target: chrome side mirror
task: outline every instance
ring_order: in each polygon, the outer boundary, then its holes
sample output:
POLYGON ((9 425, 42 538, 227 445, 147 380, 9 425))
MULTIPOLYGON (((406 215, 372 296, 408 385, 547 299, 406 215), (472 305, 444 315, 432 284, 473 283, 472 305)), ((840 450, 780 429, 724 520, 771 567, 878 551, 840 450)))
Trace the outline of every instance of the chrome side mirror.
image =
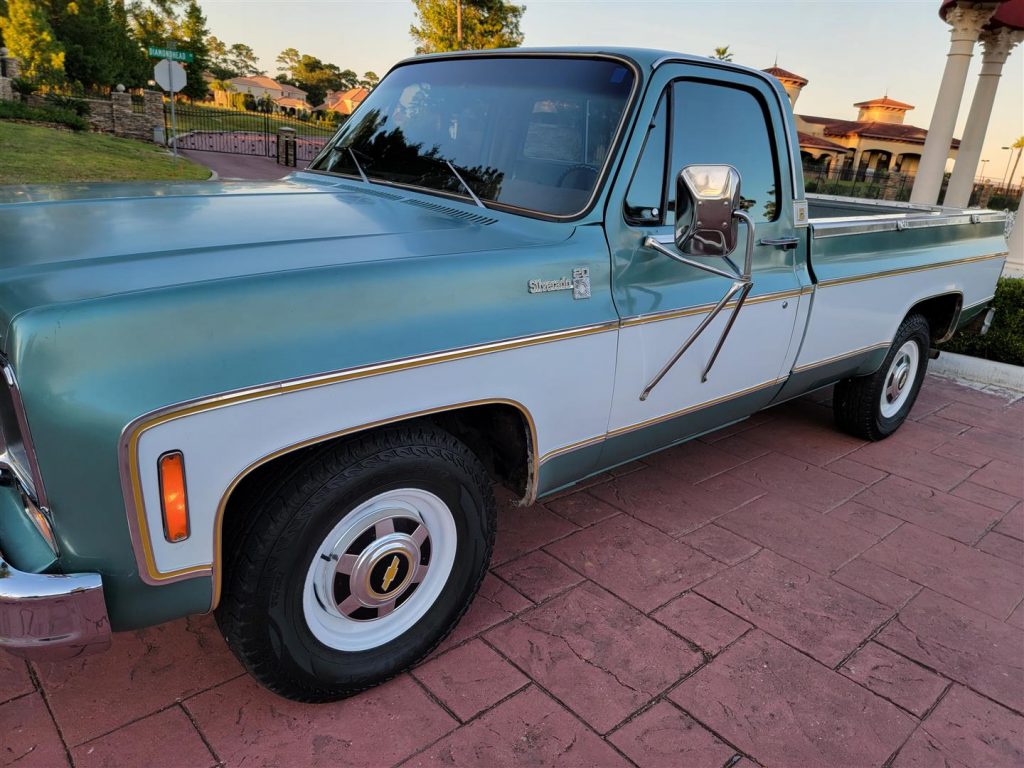
POLYGON ((731 165, 690 165, 683 168, 677 176, 675 242, 678 249, 685 254, 701 256, 728 256, 736 249, 738 241, 738 219, 734 214, 741 210, 740 188, 741 178, 739 172, 731 165))

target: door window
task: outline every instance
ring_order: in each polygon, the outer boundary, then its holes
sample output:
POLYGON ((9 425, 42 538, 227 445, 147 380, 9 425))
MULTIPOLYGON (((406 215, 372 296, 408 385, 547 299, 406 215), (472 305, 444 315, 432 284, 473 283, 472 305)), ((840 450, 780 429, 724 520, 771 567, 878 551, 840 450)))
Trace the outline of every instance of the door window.
POLYGON ((667 189, 671 203, 666 207, 674 211, 675 177, 682 168, 691 164, 730 164, 740 172, 742 205, 755 222, 777 219, 779 188, 776 157, 773 136, 763 102, 751 91, 717 82, 682 80, 672 84, 671 115, 671 156, 667 189))
POLYGON ((662 97, 653 119, 649 126, 642 151, 626 194, 625 207, 626 221, 634 225, 659 225, 664 221, 665 189, 665 181, 667 170, 668 96, 667 92, 662 97))

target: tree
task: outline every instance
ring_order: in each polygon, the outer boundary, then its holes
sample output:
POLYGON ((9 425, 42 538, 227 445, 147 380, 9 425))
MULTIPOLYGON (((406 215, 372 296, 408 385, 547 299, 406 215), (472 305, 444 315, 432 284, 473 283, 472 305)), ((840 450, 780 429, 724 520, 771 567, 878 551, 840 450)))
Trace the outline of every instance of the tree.
POLYGON ((416 42, 416 50, 418 54, 460 50, 517 47, 522 44, 524 37, 519 25, 526 8, 505 0, 413 0, 418 22, 410 26, 410 34, 416 42))
POLYGON ((298 66, 301 56, 296 48, 287 48, 277 56, 276 61, 278 65, 278 72, 290 78, 293 70, 298 66))
POLYGON ((252 48, 250 46, 240 43, 235 43, 229 48, 228 59, 230 65, 239 76, 255 76, 264 74, 263 70, 259 67, 259 60, 252 48))
POLYGON ((203 100, 208 94, 208 87, 203 75, 208 66, 209 53, 207 43, 209 32, 206 26, 206 19, 199 6, 197 0, 189 0, 183 19, 176 30, 176 38, 183 48, 193 54, 193 61, 186 64, 187 82, 181 93, 192 100, 203 100))
POLYGON ((52 84, 60 82, 64 79, 65 52, 50 24, 45 8, 36 0, 8 0, 6 14, 0 21, 0 25, 6 45, 11 55, 20 60, 23 77, 42 83, 52 84))
POLYGON ((68 81, 79 86, 113 86, 114 72, 113 44, 115 31, 111 8, 107 0, 45 0, 40 4, 48 7, 51 26, 55 35, 65 50, 65 74, 68 81))
POLYGON ((122 84, 130 88, 145 86, 151 76, 152 68, 148 57, 130 29, 128 15, 124 0, 113 0, 111 6, 112 29, 110 43, 110 49, 112 60, 113 84, 122 84))
POLYGON ((374 71, 366 71, 364 74, 362 79, 356 84, 359 86, 371 90, 379 83, 380 78, 374 71))
POLYGON ((143 47, 156 46, 161 47, 166 46, 175 40, 175 28, 177 16, 177 8, 183 0, 136 0, 132 0, 127 8, 133 34, 143 47))
POLYGON ((209 88, 214 92, 215 102, 218 106, 223 106, 230 107, 232 103, 231 95, 235 90, 234 86, 228 79, 216 79, 209 83, 209 88))
POLYGON ((322 62, 319 58, 306 54, 300 54, 296 48, 287 48, 277 58, 279 74, 279 79, 306 91, 309 102, 314 105, 322 103, 328 91, 347 90, 355 87, 360 82, 357 73, 350 69, 342 70, 335 64, 322 62))
POLYGON ((733 55, 729 50, 729 46, 724 46, 722 47, 716 47, 711 58, 723 61, 730 62, 733 60, 733 55))
POLYGON ((228 46, 217 38, 212 36, 207 39, 207 45, 209 53, 209 63, 208 70, 215 78, 224 80, 237 77, 263 75, 263 71, 259 66, 259 61, 251 47, 247 45, 239 43, 228 46))
MULTIPOLYGON (((1013 186, 1013 180, 1019 163, 1021 158, 1021 154, 1024 153, 1024 136, 1020 136, 1015 142, 1011 144, 1011 154, 1013 149, 1017 149, 1017 156, 1009 175, 1007 182, 1007 190, 1013 186)), ((1024 226, 1024 224, 1019 223, 1014 226, 1024 226)))

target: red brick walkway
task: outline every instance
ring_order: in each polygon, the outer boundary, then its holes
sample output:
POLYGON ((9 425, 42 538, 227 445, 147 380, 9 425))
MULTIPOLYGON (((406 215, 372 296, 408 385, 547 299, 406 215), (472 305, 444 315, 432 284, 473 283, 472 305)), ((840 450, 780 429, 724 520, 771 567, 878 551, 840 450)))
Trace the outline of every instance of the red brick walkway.
POLYGON ((378 689, 333 705, 303 706, 271 696, 243 675, 207 616, 115 638, 113 651, 69 664, 26 664, 0 653, 0 764, 24 766, 204 766, 407 765, 656 766, 1021 766, 1024 757, 1024 404, 930 377, 909 423, 888 441, 869 445, 835 432, 823 396, 779 407, 752 420, 603 477, 583 490, 522 510, 503 507, 493 570, 469 614, 429 662, 378 689))

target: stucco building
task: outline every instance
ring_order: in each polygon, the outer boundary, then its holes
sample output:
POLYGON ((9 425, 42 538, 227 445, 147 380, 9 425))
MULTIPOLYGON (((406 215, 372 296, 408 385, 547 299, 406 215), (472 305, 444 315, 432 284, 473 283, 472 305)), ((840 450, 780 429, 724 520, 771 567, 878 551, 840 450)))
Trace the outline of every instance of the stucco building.
POLYGON ((275 104, 275 108, 279 111, 295 114, 311 111, 311 106, 308 102, 307 93, 298 87, 279 82, 269 77, 261 75, 259 76, 231 78, 230 82, 235 93, 250 94, 257 100, 267 97, 275 104))
MULTIPOLYGON (((897 172, 911 176, 916 174, 927 136, 927 130, 906 122, 907 113, 915 109, 913 105, 885 96, 853 104, 858 111, 855 120, 795 113, 801 155, 806 165, 816 166, 831 173, 842 172, 844 177, 860 178, 886 172, 897 172)), ((777 78, 786 90, 795 111, 797 100, 809 79, 774 66, 763 71, 777 78)), ((950 157, 956 157, 960 141, 954 138, 950 143, 950 157)))
POLYGON ((346 116, 351 115, 362 101, 369 95, 369 89, 360 86, 344 91, 328 91, 323 103, 315 108, 315 111, 325 112, 330 111, 346 116))

